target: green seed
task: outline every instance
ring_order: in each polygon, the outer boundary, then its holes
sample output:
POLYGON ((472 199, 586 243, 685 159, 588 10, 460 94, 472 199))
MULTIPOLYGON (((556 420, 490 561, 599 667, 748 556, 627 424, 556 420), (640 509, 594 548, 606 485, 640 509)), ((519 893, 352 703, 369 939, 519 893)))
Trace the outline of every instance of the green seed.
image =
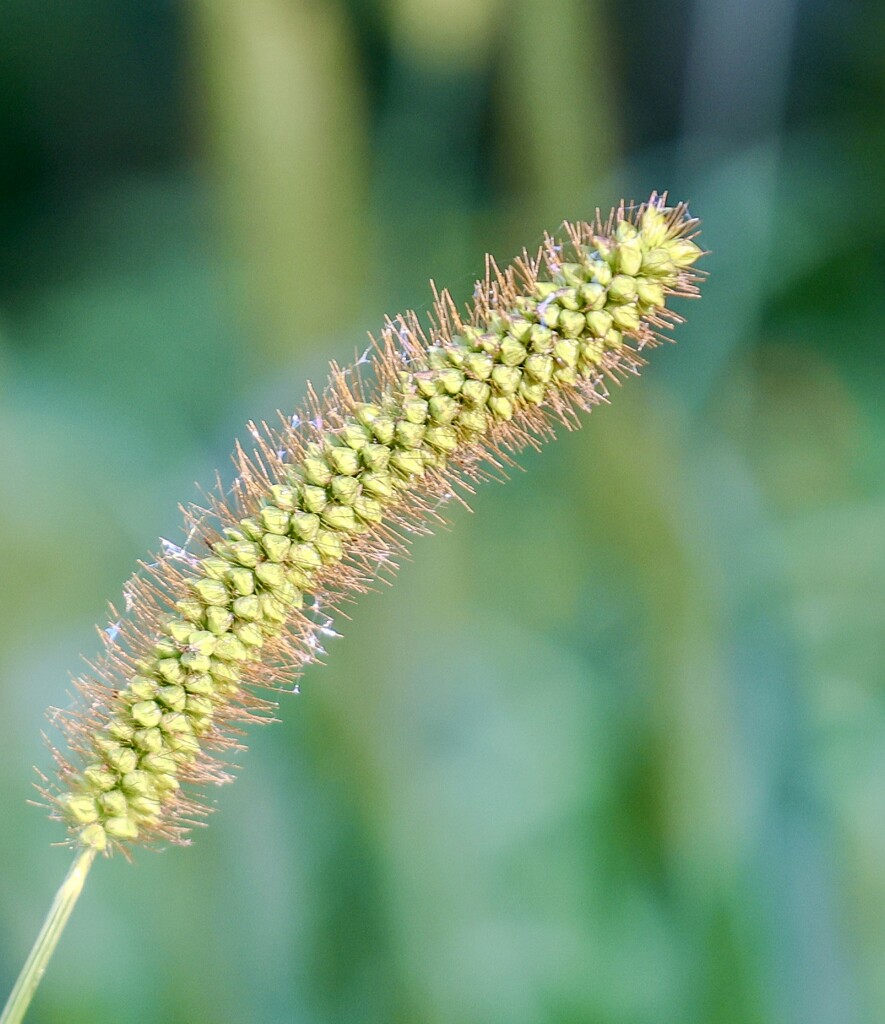
POLYGON ((216 657, 225 661, 238 661, 245 660, 248 654, 247 650, 241 642, 234 636, 230 634, 227 634, 220 638, 216 651, 216 657))
POLYGON ((547 393, 547 388, 545 384, 524 381, 520 383, 519 396, 528 403, 538 405, 542 403, 547 393))
POLYGON ((675 265, 681 268, 686 268, 695 263, 702 254, 702 250, 693 242, 687 239, 675 239, 669 245, 669 251, 671 259, 675 265))
POLYGON ((319 513, 324 509, 328 501, 328 497, 324 488, 316 486, 305 486, 303 490, 302 500, 304 509, 308 512, 313 513, 319 513))
POLYGON ((229 629, 232 622, 232 616, 224 607, 214 606, 206 609, 206 621, 207 629, 212 633, 217 635, 225 632, 229 629))
POLYGON ((326 461, 319 458, 306 458, 302 464, 304 478, 308 484, 323 487, 327 486, 331 479, 332 475, 332 471, 326 461))
POLYGON ((260 647, 264 644, 264 637, 259 627, 254 623, 244 623, 235 627, 235 635, 245 646, 260 647))
POLYGON ((169 635, 172 639, 178 643, 182 643, 186 642, 187 638, 193 630, 193 624, 183 619, 169 619, 163 626, 163 631, 169 635))
POLYGON ((408 423, 415 424, 422 424, 426 422, 428 410, 428 403, 422 399, 406 399, 402 405, 402 412, 403 416, 408 423))
MULTIPOLYGON (((266 587, 273 590, 281 586, 285 579, 285 571, 283 567, 277 563, 267 562, 263 562, 256 567, 255 572, 255 576, 258 581, 266 587)), ((216 648, 217 653, 224 639, 223 637, 219 639, 219 643, 216 648)))
POLYGON ((141 701, 132 705, 131 713, 134 721, 145 728, 152 728, 158 725, 162 717, 162 710, 156 702, 152 701, 141 701))
MULTIPOLYGON (((525 360, 527 353, 526 347, 514 338, 509 335, 503 339, 501 346, 500 355, 502 363, 507 366, 518 366, 525 360)), ((580 322, 583 324, 583 317, 580 322)))
POLYGON ((158 696, 163 705, 168 709, 179 711, 183 709, 185 705, 187 696, 185 689, 182 686, 170 685, 161 688, 158 696))
POLYGON ((638 309, 634 306, 619 306, 611 310, 613 324, 617 329, 627 332, 634 331, 638 328, 640 321, 640 315, 638 309))
POLYGON ((459 418, 458 423, 459 427, 469 436, 473 434, 481 434, 486 431, 488 424, 488 419, 484 410, 480 408, 464 410, 459 418))
POLYGON ((110 790, 116 786, 118 778, 118 774, 110 770, 106 764, 100 763, 95 763, 88 766, 83 773, 83 777, 90 787, 94 790, 101 792, 110 790))
POLYGON ((465 400, 470 404, 479 407, 484 406, 487 402, 491 394, 491 389, 488 384, 477 380, 465 382, 463 391, 465 400))
POLYGON ((175 605, 184 618, 191 622, 198 623, 202 620, 205 610, 203 603, 194 599, 184 599, 176 602, 175 605))
MULTIPOLYGON (((460 369, 454 367, 443 370, 438 377, 439 381, 447 395, 452 396, 459 394, 465 380, 465 373, 460 369)), ((463 364, 466 366, 470 364, 470 355, 464 355, 460 357, 463 364)))
POLYGON ((401 450, 395 452, 391 458, 391 466, 403 477, 408 478, 417 475, 423 475, 424 471, 424 461, 419 451, 415 450, 401 450))
POLYGON ((204 655, 208 655, 212 654, 217 643, 217 638, 212 632, 206 631, 192 631, 189 635, 187 641, 187 646, 193 652, 204 655))
POLYGON ((438 451, 448 454, 452 453, 457 447, 458 443, 457 431, 452 426, 441 426, 439 427, 432 427, 427 430, 426 439, 426 443, 432 448, 438 451))
POLYGON ((578 349, 577 343, 573 340, 568 340, 562 339, 554 344, 553 355, 555 362, 562 366, 574 367, 577 363, 578 349))
POLYGON ((526 373, 537 381, 542 383, 546 383, 550 381, 554 367, 553 360, 550 356, 537 353, 533 353, 527 357, 525 364, 526 373))
POLYGON ((178 683, 182 681, 186 672, 178 658, 166 658, 157 661, 157 671, 167 682, 174 683, 178 683))
POLYGON ((360 526, 352 506, 345 505, 329 504, 322 514, 322 522, 331 529, 348 532, 355 531, 360 526))
POLYGON ((126 816, 108 818, 104 824, 104 828, 108 836, 114 839, 122 841, 136 839, 139 833, 138 827, 131 817, 126 816))
POLYGON ((506 422, 512 418, 514 411, 514 407, 512 402, 509 398, 501 396, 494 396, 489 400, 488 407, 491 413, 498 419, 506 422))
POLYGON ((393 439, 395 426, 393 419, 384 415, 378 415, 370 426, 377 441, 383 445, 388 445, 393 439))
POLYGON ((352 476, 359 472, 361 462, 359 453, 347 447, 331 448, 327 454, 327 459, 334 472, 340 475, 347 475, 352 476))
POLYGON ((361 458, 367 469, 374 472, 380 472, 384 470, 389 463, 391 453, 389 448, 385 446, 376 444, 370 444, 361 450, 361 458))
POLYGON ((288 513, 280 508, 272 506, 266 506, 261 511, 259 515, 263 528, 268 533, 283 536, 287 534, 290 526, 290 517, 288 513))
POLYGON ((226 604, 228 597, 228 593, 226 587, 219 581, 203 578, 192 582, 191 586, 199 598, 207 605, 213 605, 220 606, 226 604))
POLYGON ((340 434, 342 441, 349 447, 355 450, 360 450, 371 441, 371 432, 359 423, 351 423, 344 427, 340 434))
POLYGON ((270 491, 273 504, 282 510, 287 511, 291 511, 295 508, 296 502, 296 493, 292 487, 281 485, 272 485, 270 491))
POLYGON ((134 735, 133 740, 134 745, 140 749, 150 754, 160 752, 163 748, 163 739, 159 729, 154 727, 137 730, 134 735))
MULTIPOLYGON (((320 530, 314 542, 314 546, 323 564, 330 564, 338 561, 343 557, 344 551, 343 541, 336 532, 328 530, 320 530)), ((359 503, 369 499, 361 498, 353 506, 359 515, 359 503)))
POLYGON ((125 816, 128 810, 128 802, 125 795, 119 790, 113 790, 100 796, 98 802, 104 814, 114 816, 125 816))
POLYGON ((356 478, 347 476, 337 476, 332 479, 330 489, 331 495, 334 500, 342 504, 352 504, 356 499, 360 492, 360 482, 356 478))
POLYGON ((260 558, 260 550, 257 544, 253 541, 240 541, 230 544, 231 552, 235 560, 242 566, 249 568, 254 567, 258 562, 260 558))
MULTIPOLYGON (((255 584, 254 575, 250 570, 243 568, 233 568, 228 571, 227 579, 235 594, 248 595, 253 593, 255 584)), ((218 602, 218 604, 227 604, 228 596, 226 592, 224 602, 218 602)))
POLYGON ((222 557, 210 557, 202 560, 201 565, 202 569, 207 576, 213 579, 219 580, 223 580, 229 565, 229 561, 222 557))
POLYGON ((317 514, 299 512, 295 512, 291 518, 291 531, 293 536, 297 539, 303 541, 310 541, 315 537, 320 527, 320 520, 317 514))
POLYGON ((309 571, 317 570, 321 564, 321 560, 314 546, 307 544, 296 544, 290 549, 289 560, 294 566, 309 571))
POLYGON ((474 379, 482 381, 486 380, 490 377, 495 364, 491 357, 484 353, 470 353, 465 360, 465 366, 467 371, 474 379))
POLYGON ((620 274, 613 277, 608 290, 609 299, 615 303, 622 304, 631 302, 635 299, 637 292, 637 285, 635 279, 630 276, 620 274))
POLYGON ((260 603, 258 597, 251 595, 238 598, 233 602, 232 607, 233 613, 237 618, 250 621, 260 618, 260 603))
POLYGON ((214 692, 215 686, 211 676, 207 673, 196 673, 188 676, 185 682, 185 689, 190 693, 204 695, 208 695, 214 692))
POLYGON ((393 488, 390 482, 390 476, 386 473, 367 473, 362 475, 360 479, 363 491, 376 497, 384 499, 389 498, 393 493, 393 488))
POLYGON ((194 694, 188 696, 187 703, 187 714, 192 715, 211 716, 214 711, 214 706, 212 701, 207 696, 194 694))
POLYGON ((67 794, 64 803, 64 809, 67 815, 77 824, 88 824, 98 820, 99 812, 94 798, 85 794, 67 794))
POLYGON ((288 538, 273 534, 265 534, 262 538, 262 546, 269 559, 274 562, 281 562, 285 560, 289 551, 291 544, 288 538))
POLYGON ((612 326, 613 320, 611 313, 601 310, 587 314, 586 318, 588 329, 593 336, 600 338, 604 337, 607 332, 612 326))
MULTIPOLYGON (((381 503, 374 499, 367 496, 360 496, 355 501, 353 507, 354 512, 361 521, 369 523, 378 523, 382 521, 383 517, 384 509, 381 503)), ((451 428, 431 428, 434 430, 451 430, 451 428)), ((428 436, 431 432, 432 431, 428 431, 428 436)))
POLYGON ((554 336, 552 331, 547 328, 540 325, 536 325, 532 328, 531 335, 531 347, 534 352, 539 353, 549 352, 552 346, 554 336))
POLYGON ((173 641, 164 639, 154 645, 153 652, 154 657, 159 659, 172 658, 177 658, 179 650, 178 645, 173 641))
POLYGON ((665 304, 665 297, 664 288, 659 282, 644 278, 637 279, 637 296, 640 302, 648 309, 662 308, 665 304))

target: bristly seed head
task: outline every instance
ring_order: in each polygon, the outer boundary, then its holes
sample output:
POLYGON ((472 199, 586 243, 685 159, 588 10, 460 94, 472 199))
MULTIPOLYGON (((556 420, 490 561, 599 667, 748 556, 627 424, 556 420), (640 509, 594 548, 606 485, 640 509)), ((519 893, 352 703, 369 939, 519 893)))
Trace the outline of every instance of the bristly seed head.
POLYGON ((552 437, 555 422, 575 427, 578 413, 608 399, 607 383, 637 372, 644 363, 639 352, 660 342, 662 331, 680 320, 665 304, 669 295, 695 296, 700 275, 691 268, 702 253, 692 239, 697 225, 683 205, 670 208, 657 194, 640 207, 620 207, 604 222, 565 224, 562 235, 500 272, 491 259, 468 309, 460 315, 447 291, 436 296, 429 333, 411 312, 387 322, 372 350, 347 371, 334 366, 322 397, 309 390, 306 408, 283 419, 281 428, 248 425, 258 447, 251 453, 235 448, 236 481, 230 493, 217 489, 208 508, 187 511, 188 542, 183 548, 162 540, 162 553, 125 587, 126 612, 105 631, 106 650, 89 677, 76 681, 84 701, 72 711, 55 713, 75 754, 73 762, 56 752, 60 783, 45 792, 76 844, 107 851, 157 839, 180 840, 205 810, 182 788, 227 781, 229 772, 210 752, 236 747, 240 724, 270 718, 275 705, 254 692, 261 686, 297 691, 293 677, 323 653, 320 637, 334 634, 328 610, 364 591, 407 545, 411 534, 426 531, 440 521, 439 508, 461 488, 503 469, 511 453, 552 437))

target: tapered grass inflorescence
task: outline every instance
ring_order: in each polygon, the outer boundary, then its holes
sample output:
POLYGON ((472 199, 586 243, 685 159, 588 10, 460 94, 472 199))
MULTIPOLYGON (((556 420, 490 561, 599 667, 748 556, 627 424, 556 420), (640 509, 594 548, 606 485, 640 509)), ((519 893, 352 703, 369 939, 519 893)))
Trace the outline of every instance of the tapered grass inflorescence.
POLYGON ((562 233, 501 272, 491 260, 467 310, 459 312, 447 291, 436 295, 430 322, 423 326, 412 312, 387 321, 369 356, 345 371, 333 365, 328 387, 319 396, 310 391, 306 409, 275 427, 251 425, 255 445, 235 452, 236 477, 232 489, 217 488, 205 509, 187 509, 188 544, 169 544, 127 584, 125 613, 106 632, 106 651, 77 684, 83 698, 73 710, 55 714, 68 738, 71 754, 57 753, 59 781, 45 788, 55 813, 67 823, 74 845, 103 852, 153 840, 181 840, 201 814, 200 787, 230 777, 217 752, 238 744, 244 722, 271 718, 275 705, 259 692, 266 687, 292 688, 295 677, 319 653, 326 612, 365 589, 394 562, 413 532, 431 528, 443 503, 508 462, 511 452, 551 437, 556 423, 573 426, 578 413, 607 400, 607 384, 639 371, 643 356, 679 318, 665 305, 670 295, 695 296, 699 277, 692 267, 702 252, 692 239, 697 225, 682 205, 671 207, 655 194, 641 207, 622 207, 591 223, 565 224, 562 233))
POLYGON ((680 317, 666 306, 670 295, 695 296, 701 275, 692 268, 702 252, 693 240, 697 226, 684 205, 671 206, 654 194, 639 207, 621 205, 606 219, 563 225, 562 233, 501 271, 490 258, 469 306, 461 313, 447 292, 438 293, 426 326, 411 312, 388 321, 366 356, 347 370, 333 364, 329 384, 320 396, 310 390, 306 408, 275 427, 249 425, 255 443, 248 452, 237 445, 233 487, 218 485, 204 508, 185 509, 187 540, 182 547, 165 541, 159 555, 134 575, 125 588, 125 611, 104 632, 105 652, 77 682, 79 700, 71 710, 52 713, 68 739, 69 753, 55 750, 59 777, 41 787, 55 815, 66 823, 77 855, 1 1015, 0 1024, 20 1024, 97 854, 157 840, 184 841, 189 827, 206 812, 198 797, 206 784, 229 780, 229 767, 217 754, 238 745, 244 723, 271 719, 276 706, 261 689, 292 689, 299 673, 322 652, 322 634, 332 631, 329 613, 391 570, 415 532, 425 532, 441 519, 440 508, 485 476, 498 474, 511 460, 511 453, 553 436, 555 425, 577 426, 580 412, 608 400, 608 385, 640 371, 644 350, 658 344, 680 317))

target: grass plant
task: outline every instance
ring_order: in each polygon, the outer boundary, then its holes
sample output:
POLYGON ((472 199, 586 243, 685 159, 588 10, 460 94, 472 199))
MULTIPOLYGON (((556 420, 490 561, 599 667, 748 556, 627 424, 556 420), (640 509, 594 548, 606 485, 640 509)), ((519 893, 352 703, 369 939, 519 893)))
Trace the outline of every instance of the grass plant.
POLYGON ((619 206, 606 218, 570 224, 501 271, 490 257, 468 308, 460 311, 447 291, 435 292, 432 314, 425 324, 412 311, 388 320, 364 356, 348 369, 333 364, 327 387, 274 426, 249 424, 250 445, 236 445, 234 485, 217 485, 204 506, 186 509, 184 544, 167 543, 126 583, 123 611, 112 608, 103 653, 76 682, 80 697, 72 709, 52 713, 67 740, 67 750, 56 749, 57 777, 40 786, 53 815, 66 825, 75 860, 2 1015, 0 1024, 20 1022, 97 855, 188 840, 189 831, 207 812, 200 795, 208 785, 231 779, 225 753, 240 746, 245 725, 274 718, 273 690, 291 690, 304 667, 317 659, 338 608, 392 572, 414 533, 432 530, 448 501, 464 499, 480 479, 503 475, 516 452, 553 438, 556 426, 579 426, 580 414, 610 400, 610 385, 637 375, 650 351, 681 318, 668 305, 669 297, 698 295, 696 224, 684 205, 669 206, 665 197, 654 195, 642 206, 619 206))

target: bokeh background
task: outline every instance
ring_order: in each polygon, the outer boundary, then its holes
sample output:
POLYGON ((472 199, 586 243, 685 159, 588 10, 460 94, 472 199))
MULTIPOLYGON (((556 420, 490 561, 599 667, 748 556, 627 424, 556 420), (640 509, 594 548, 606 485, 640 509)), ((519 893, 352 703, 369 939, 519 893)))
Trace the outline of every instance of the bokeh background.
POLYGON ((68 862, 59 828, 30 806, 33 765, 51 768, 40 737, 46 705, 67 703, 68 673, 99 648, 93 625, 157 535, 178 538, 178 507, 221 467, 246 419, 293 408, 330 358, 349 361, 386 312, 427 304, 429 276, 467 298, 486 249, 505 260, 561 221, 666 187, 704 220, 710 278, 675 348, 654 352, 653 366, 582 430, 522 460, 527 472, 476 495, 474 515, 455 509, 452 530, 419 541, 394 587, 361 600, 328 657, 283 704, 281 724, 252 733, 237 784, 217 794, 218 813, 188 848, 98 865, 28 1019, 37 1022, 520 1024, 868 1024, 885 1019, 885 507, 881 349, 885 302, 885 7, 873 0, 699 0, 692 2, 557 0, 80 0, 75 5, 6 0, 0 42, 0 839, 0 987, 6 994, 68 862))

